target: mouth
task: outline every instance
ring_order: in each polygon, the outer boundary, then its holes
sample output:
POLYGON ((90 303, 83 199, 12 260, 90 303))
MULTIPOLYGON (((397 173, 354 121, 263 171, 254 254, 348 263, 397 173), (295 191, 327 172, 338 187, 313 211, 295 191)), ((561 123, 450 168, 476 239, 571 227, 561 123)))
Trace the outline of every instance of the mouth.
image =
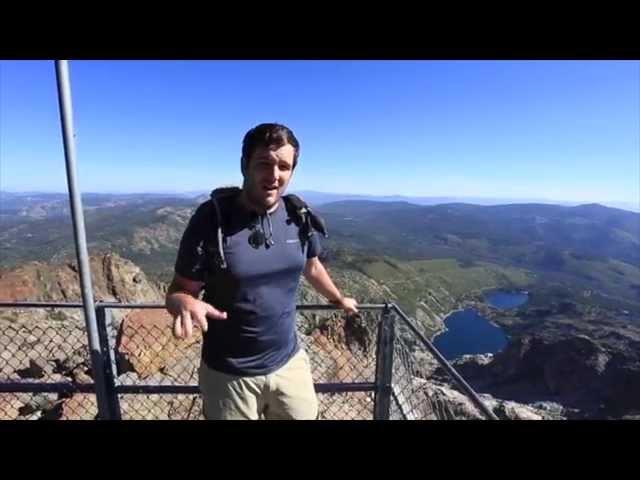
POLYGON ((276 193, 277 193, 278 189, 278 186, 276 185, 263 185, 263 191, 269 194, 276 193))

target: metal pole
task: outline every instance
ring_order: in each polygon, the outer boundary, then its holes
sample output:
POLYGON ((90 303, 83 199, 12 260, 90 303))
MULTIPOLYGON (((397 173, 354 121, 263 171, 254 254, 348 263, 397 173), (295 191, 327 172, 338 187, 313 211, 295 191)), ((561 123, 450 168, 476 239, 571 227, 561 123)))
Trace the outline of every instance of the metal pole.
POLYGON ((388 420, 390 417, 390 411, 392 391, 392 381, 393 351, 395 334, 393 320, 390 315, 390 308, 385 306, 378 329, 378 335, 376 359, 376 388, 374 398, 374 420, 388 420))
POLYGON ((92 370, 95 382, 96 395, 98 407, 98 419, 110 419, 104 375, 105 370, 104 359, 101 352, 96 320, 88 253, 86 239, 82 205, 76 177, 76 159, 68 62, 64 60, 56 60, 55 64, 60 115, 65 157, 67 178, 77 258, 80 276, 81 291, 91 359, 92 370))
POLYGON ((497 416, 493 413, 472 388, 449 363, 433 345, 413 324, 407 316, 396 304, 392 304, 392 308, 398 313, 405 323, 420 340, 422 343, 436 359, 440 364, 481 411, 491 420, 498 420, 497 416))
POLYGON ((110 336, 110 332, 112 325, 112 319, 111 310, 107 307, 97 306, 96 311, 96 317, 101 348, 103 353, 104 365, 105 384, 109 409, 109 419, 121 420, 121 412, 119 400, 116 388, 117 369, 114 351, 111 347, 110 336))

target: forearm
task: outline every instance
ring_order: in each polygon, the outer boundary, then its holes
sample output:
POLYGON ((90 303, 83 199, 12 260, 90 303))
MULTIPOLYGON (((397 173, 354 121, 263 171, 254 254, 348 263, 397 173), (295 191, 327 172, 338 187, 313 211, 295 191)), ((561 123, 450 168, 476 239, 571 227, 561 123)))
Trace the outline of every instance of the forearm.
POLYGON ((332 303, 343 298, 342 294, 333 282, 328 273, 320 261, 316 260, 305 270, 305 277, 315 290, 326 298, 332 303))

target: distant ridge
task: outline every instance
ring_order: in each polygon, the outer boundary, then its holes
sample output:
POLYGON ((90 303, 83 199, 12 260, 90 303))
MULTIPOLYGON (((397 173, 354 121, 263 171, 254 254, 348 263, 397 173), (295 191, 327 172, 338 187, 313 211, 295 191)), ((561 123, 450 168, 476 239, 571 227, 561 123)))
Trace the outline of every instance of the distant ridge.
POLYGON ((487 206, 496 205, 521 204, 536 204, 555 205, 572 207, 583 205, 597 205, 636 212, 640 212, 640 200, 637 205, 627 202, 572 202, 543 199, 536 199, 522 198, 518 199, 508 198, 472 197, 412 196, 392 195, 384 196, 357 194, 330 193, 307 190, 292 191, 305 198, 308 203, 318 205, 342 201, 351 200, 382 202, 403 202, 422 205, 462 204, 487 206))
MULTIPOLYGON (((555 205, 572 207, 584 205, 597 205, 610 208, 614 208, 640 213, 640 199, 637 204, 630 202, 573 202, 531 198, 494 198, 490 197, 432 196, 375 195, 321 192, 312 190, 299 190, 293 189, 290 193, 295 193, 303 197, 309 204, 317 206, 325 204, 350 200, 381 202, 401 202, 424 206, 430 205, 459 204, 490 206, 517 204, 534 204, 555 205)), ((194 190, 185 192, 138 192, 130 193, 82 192, 83 198, 97 198, 109 196, 128 198, 143 196, 147 198, 155 198, 169 197, 197 199, 203 196, 208 197, 210 190, 194 190)), ((40 191, 18 192, 0 191, 0 199, 17 199, 29 196, 49 196, 60 199, 69 197, 66 192, 46 192, 40 191)))

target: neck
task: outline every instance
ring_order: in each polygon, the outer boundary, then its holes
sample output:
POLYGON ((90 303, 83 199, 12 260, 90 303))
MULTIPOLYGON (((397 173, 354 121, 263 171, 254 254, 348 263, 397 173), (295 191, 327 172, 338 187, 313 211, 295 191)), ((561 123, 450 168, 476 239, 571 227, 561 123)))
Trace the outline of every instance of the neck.
POLYGON ((256 213, 262 215, 266 213, 272 213, 278 208, 279 204, 279 200, 271 207, 267 209, 261 206, 256 205, 254 202, 253 203, 247 194, 245 189, 242 190, 240 197, 241 203, 249 210, 256 213))

